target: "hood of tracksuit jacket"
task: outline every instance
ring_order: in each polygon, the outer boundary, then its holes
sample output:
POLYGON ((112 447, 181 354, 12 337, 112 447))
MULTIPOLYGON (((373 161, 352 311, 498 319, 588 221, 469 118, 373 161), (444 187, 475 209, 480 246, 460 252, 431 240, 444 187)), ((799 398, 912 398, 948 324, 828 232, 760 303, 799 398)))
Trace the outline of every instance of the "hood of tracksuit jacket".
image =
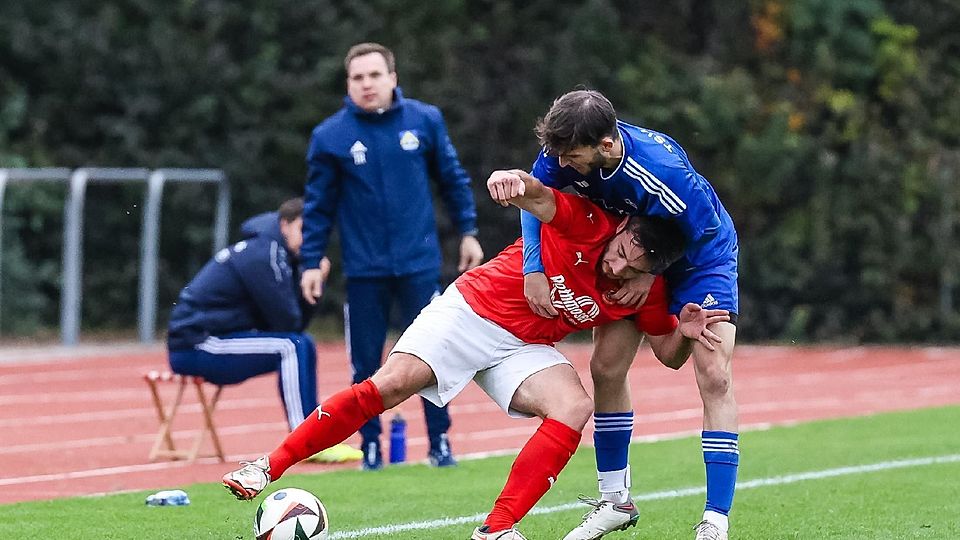
POLYGON ((295 255, 289 252, 289 248, 280 230, 279 215, 276 211, 263 213, 249 218, 242 223, 240 227, 240 233, 243 239, 248 239, 257 236, 263 236, 278 241, 288 252, 292 259, 295 255))

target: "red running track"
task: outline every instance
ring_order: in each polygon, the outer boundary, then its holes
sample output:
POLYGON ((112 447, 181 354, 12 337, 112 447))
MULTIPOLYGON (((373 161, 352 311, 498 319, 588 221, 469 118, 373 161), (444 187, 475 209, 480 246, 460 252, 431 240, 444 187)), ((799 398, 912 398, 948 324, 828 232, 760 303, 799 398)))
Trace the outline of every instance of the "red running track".
MULTIPOLYGON (((150 462, 147 458, 157 427, 157 419, 142 373, 167 366, 163 349, 119 346, 69 350, 0 351, 0 461, 0 503, 133 490, 170 488, 196 482, 214 482, 238 460, 253 458, 273 448, 286 433, 274 376, 266 376, 225 389, 215 416, 229 464, 204 459, 190 465, 180 462, 150 462)), ((800 348, 739 346, 733 362, 742 429, 960 403, 960 350, 945 348, 800 348)), ((649 351, 642 351, 631 372, 637 437, 667 437, 700 430, 701 407, 690 365, 676 373, 659 365, 649 351)), ((520 447, 538 426, 538 421, 509 419, 473 384, 451 404, 451 445, 458 456, 507 451, 520 447)), ((342 344, 320 345, 318 363, 320 395, 327 395, 342 388, 351 376, 342 344)), ((398 406, 409 425, 408 457, 415 460, 425 458, 427 445, 417 399, 398 406)), ((175 440, 186 442, 199 426, 199 407, 191 399, 175 425, 175 440)), ((589 389, 589 344, 560 344, 560 349, 573 361, 589 389)), ((296 465, 295 472, 323 471, 352 465, 303 464, 296 465)), ((593 440, 589 425, 584 444, 593 440)))

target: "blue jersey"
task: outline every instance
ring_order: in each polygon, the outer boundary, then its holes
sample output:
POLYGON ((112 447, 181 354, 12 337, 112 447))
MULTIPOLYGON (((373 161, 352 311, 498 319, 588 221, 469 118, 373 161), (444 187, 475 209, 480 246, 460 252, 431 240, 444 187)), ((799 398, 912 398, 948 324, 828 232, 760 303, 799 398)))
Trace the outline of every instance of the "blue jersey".
POLYGON ((196 275, 181 292, 171 314, 168 335, 169 349, 188 349, 212 336, 220 336, 236 332, 256 331, 277 332, 299 332, 306 326, 294 256, 288 250, 280 230, 278 213, 270 212, 248 219, 241 228, 244 239, 218 252, 196 275))
MULTIPOLYGON (((570 167, 560 167, 558 158, 541 153, 533 167, 532 174, 546 185, 559 189, 569 186, 607 210, 622 215, 651 215, 673 220, 678 224, 687 240, 684 264, 702 268, 727 259, 737 245, 737 235, 731 218, 707 180, 694 169, 682 147, 667 135, 618 121, 618 127, 623 146, 623 158, 614 170, 596 169, 585 177, 570 167)), ((540 271, 534 267, 539 261, 539 243, 534 237, 527 243, 531 220, 536 223, 536 218, 524 212, 525 272, 540 271)), ((533 223, 538 232, 540 225, 533 223)))
POLYGON ((303 268, 316 268, 327 250, 330 231, 335 221, 339 227, 345 274, 349 277, 382 277, 406 275, 440 268, 441 259, 430 180, 435 180, 454 224, 461 234, 476 234, 476 210, 467 175, 461 166, 438 107, 405 98, 397 87, 392 106, 382 113, 364 111, 346 97, 343 108, 313 129, 307 156, 308 176, 305 193, 304 237, 301 255, 303 268))
MULTIPOLYGON (((692 302, 708 308, 726 309, 733 313, 739 313, 738 294, 738 240, 733 221, 707 180, 694 169, 682 147, 667 135, 619 121, 618 129, 623 145, 623 155, 617 167, 611 170, 598 169, 585 176, 570 167, 561 167, 558 158, 542 153, 534 163, 532 174, 546 185, 559 189, 569 186, 607 210, 620 215, 652 215, 676 221, 686 238, 685 255, 664 273, 671 292, 670 313, 678 313, 686 302, 692 302)), ((521 211, 524 245, 524 273, 543 271, 540 254, 540 222, 528 212, 521 211)))

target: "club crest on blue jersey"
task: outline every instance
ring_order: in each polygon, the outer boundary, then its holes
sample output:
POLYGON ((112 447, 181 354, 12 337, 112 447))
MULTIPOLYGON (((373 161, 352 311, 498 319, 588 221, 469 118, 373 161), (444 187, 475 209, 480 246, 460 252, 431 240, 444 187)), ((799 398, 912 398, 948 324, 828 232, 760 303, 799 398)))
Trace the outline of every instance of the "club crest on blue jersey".
POLYGON ((401 131, 399 140, 401 148, 406 151, 414 151, 420 148, 420 140, 413 131, 409 130, 401 131))

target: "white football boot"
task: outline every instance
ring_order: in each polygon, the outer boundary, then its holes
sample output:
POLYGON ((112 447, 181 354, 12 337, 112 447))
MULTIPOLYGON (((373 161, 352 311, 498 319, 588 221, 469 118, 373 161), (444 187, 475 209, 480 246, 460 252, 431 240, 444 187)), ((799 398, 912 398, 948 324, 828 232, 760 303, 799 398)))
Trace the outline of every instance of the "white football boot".
POLYGON ((723 531, 716 525, 707 520, 703 520, 695 526, 695 531, 696 533, 695 540, 728 540, 728 536, 727 532, 723 531))
POLYGON ((639 512, 631 499, 621 505, 610 501, 603 501, 580 495, 580 501, 595 508, 583 516, 583 522, 565 536, 563 540, 596 540, 611 532, 628 529, 628 527, 635 526, 639 518, 639 512))
POLYGON ((223 476, 222 483, 238 500, 251 500, 264 490, 271 480, 269 473, 270 469, 268 456, 264 455, 252 462, 240 462, 241 468, 223 476))
POLYGON ((470 540, 527 540, 516 528, 493 532, 489 532, 485 530, 485 526, 475 528, 470 540))

